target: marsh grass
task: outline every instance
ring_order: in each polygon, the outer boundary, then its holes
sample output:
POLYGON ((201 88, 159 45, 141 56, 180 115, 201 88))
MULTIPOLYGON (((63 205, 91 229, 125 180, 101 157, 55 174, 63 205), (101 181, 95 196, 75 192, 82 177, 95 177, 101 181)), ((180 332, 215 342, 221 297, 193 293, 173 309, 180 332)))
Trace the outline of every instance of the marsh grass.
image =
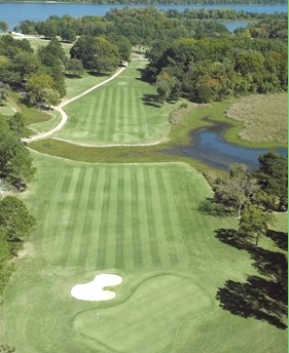
POLYGON ((287 119, 288 113, 288 100, 287 93, 282 93, 280 94, 255 95, 244 97, 233 103, 229 108, 226 115, 231 119, 242 122, 244 124, 244 128, 240 131, 238 133, 239 138, 245 141, 256 143, 275 143, 286 146, 288 137, 288 123, 287 119))

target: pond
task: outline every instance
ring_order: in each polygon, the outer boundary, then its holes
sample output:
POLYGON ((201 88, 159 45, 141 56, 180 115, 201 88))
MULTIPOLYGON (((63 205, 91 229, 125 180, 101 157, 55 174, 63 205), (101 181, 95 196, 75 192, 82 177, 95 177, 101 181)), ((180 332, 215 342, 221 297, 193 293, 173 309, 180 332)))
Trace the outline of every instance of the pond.
MULTIPOLYGON (((186 157, 191 157, 201 161, 213 167, 224 169, 228 169, 232 163, 242 163, 247 165, 249 169, 258 168, 258 155, 267 153, 269 149, 257 149, 242 147, 225 141, 223 137, 226 130, 232 126, 229 124, 214 122, 214 125, 209 126, 194 130, 190 133, 190 145, 186 146, 184 145, 180 145, 164 151, 167 154, 177 154, 186 157)), ((274 151, 288 156, 288 149, 284 148, 276 148, 269 151, 274 151)))

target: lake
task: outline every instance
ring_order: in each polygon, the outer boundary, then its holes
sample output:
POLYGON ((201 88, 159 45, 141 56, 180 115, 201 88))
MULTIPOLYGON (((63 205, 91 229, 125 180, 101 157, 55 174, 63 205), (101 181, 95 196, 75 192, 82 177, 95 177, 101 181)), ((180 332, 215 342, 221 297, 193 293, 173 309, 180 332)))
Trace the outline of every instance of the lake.
MULTIPOLYGON (((105 5, 83 4, 53 3, 31 3, 27 2, 23 3, 14 3, 9 2, 5 3, 0 3, 0 21, 2 20, 7 22, 9 26, 9 30, 12 30, 20 21, 27 20, 39 21, 47 19, 51 15, 57 15, 61 16, 65 14, 68 14, 74 17, 81 17, 87 15, 93 15, 102 16, 106 14, 110 9, 128 7, 138 8, 147 7, 144 5, 133 5, 129 6, 125 5, 105 5)), ((257 5, 160 5, 155 7, 161 10, 175 9, 179 11, 183 11, 186 9, 212 9, 216 8, 223 9, 231 9, 239 11, 246 11, 270 14, 276 12, 288 12, 288 6, 284 5, 273 5, 269 6, 257 5)))
MULTIPOLYGON (((163 151, 165 154, 180 155, 186 157, 192 157, 214 167, 224 169, 228 169, 231 164, 238 163, 246 164, 249 169, 256 168, 258 167, 258 159, 259 155, 267 153, 268 149, 247 148, 227 142, 223 139, 224 132, 232 125, 228 124, 215 122, 214 125, 194 130, 191 133, 191 138, 190 145, 184 146, 174 146, 173 148, 163 151)), ((279 148, 271 150, 288 156, 288 150, 285 148, 279 148)))

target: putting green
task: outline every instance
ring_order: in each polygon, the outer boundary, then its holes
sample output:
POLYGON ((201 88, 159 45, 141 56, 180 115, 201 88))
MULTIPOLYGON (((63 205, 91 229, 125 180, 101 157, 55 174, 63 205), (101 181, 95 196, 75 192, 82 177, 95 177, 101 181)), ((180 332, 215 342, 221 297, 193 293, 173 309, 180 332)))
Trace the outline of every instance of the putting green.
POLYGON ((140 70, 145 67, 146 61, 137 61, 129 64, 128 68, 114 80, 77 100, 67 105, 64 109, 68 115, 68 121, 62 130, 55 135, 55 137, 69 141, 90 145, 120 145, 147 144, 156 142, 167 137, 169 132, 168 113, 176 107, 171 104, 166 104, 161 107, 156 106, 153 102, 144 102, 145 97, 156 95, 156 89, 149 84, 140 80, 140 70))
POLYGON ((148 279, 143 282, 126 302, 120 305, 113 306, 109 308, 90 310, 77 315, 74 320, 74 328, 77 332, 96 340, 112 350, 123 352, 140 353, 157 352, 171 346, 176 338, 178 329, 184 320, 188 319, 192 320, 199 315, 204 314, 212 309, 210 299, 202 289, 192 281, 185 278, 173 275, 162 275, 148 279))

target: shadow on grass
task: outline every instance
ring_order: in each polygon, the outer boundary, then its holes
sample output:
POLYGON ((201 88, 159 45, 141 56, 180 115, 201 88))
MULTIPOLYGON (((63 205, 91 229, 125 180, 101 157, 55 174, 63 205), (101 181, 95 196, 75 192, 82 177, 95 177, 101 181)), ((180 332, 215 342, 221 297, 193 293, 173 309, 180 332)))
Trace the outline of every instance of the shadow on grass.
POLYGON ((286 321, 288 310, 288 261, 284 254, 257 247, 246 241, 239 236, 237 231, 233 229, 220 229, 216 231, 216 238, 223 242, 240 250, 247 250, 254 262, 253 265, 263 277, 255 276, 248 276, 245 283, 237 282, 231 280, 227 280, 224 287, 218 289, 216 297, 220 302, 220 306, 233 314, 246 318, 251 317, 262 321, 266 321, 280 329, 287 329, 286 321))
POLYGON ((288 249, 288 234, 284 232, 280 232, 272 230, 268 230, 268 231, 266 234, 266 236, 272 239, 279 248, 285 251, 289 250, 288 249))
POLYGON ((203 213, 207 215, 211 215, 212 216, 221 218, 236 215, 236 213, 233 209, 219 203, 215 202, 214 198, 206 198, 205 200, 200 203, 198 210, 203 213))
POLYGON ((275 326, 280 329, 285 329, 288 327, 284 322, 287 316, 287 306, 280 299, 278 289, 281 284, 256 276, 248 276, 247 281, 244 283, 237 282, 230 280, 226 281, 225 286, 219 289, 218 290, 216 297, 220 302, 220 306, 234 315, 240 316, 244 318, 254 318, 258 320, 265 321, 275 326))
POLYGON ((144 96, 142 98, 143 103, 146 105, 152 106, 154 107, 161 108, 162 106, 161 101, 160 103, 158 95, 154 94, 144 94, 144 96))

